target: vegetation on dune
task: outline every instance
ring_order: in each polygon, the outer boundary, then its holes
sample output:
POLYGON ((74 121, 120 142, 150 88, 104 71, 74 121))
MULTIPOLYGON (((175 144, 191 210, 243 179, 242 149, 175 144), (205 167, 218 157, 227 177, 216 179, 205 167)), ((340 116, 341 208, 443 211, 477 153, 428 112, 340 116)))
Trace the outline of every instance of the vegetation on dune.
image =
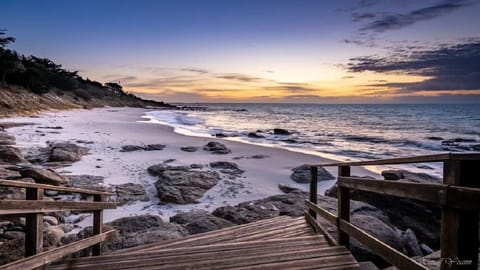
POLYGON ((97 100, 106 101, 102 103, 97 102, 98 105, 110 105, 109 102, 113 105, 122 105, 143 106, 147 105, 156 106, 169 106, 167 103, 144 100, 124 91, 121 85, 113 82, 109 82, 104 84, 87 78, 82 78, 77 71, 72 71, 65 69, 60 65, 47 58, 40 58, 32 55, 30 56, 20 55, 15 51, 7 48, 8 45, 15 42, 15 38, 6 35, 6 31, 0 29, 0 86, 4 88, 8 86, 15 86, 26 89, 28 92, 42 96, 48 93, 51 93, 57 96, 68 96, 81 103, 89 102, 93 100, 97 100), (118 102, 123 100, 123 104, 118 102))

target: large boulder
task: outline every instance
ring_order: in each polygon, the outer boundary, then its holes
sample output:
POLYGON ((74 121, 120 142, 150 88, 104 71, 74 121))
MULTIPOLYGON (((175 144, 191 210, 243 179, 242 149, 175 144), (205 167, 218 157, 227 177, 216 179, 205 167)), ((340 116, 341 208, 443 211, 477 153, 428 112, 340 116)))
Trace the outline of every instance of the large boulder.
POLYGON ((201 210, 197 210, 188 212, 180 213, 170 218, 170 222, 180 224, 186 228, 190 234, 194 234, 206 232, 232 226, 236 224, 229 221, 215 216, 211 214, 206 211, 201 210))
POLYGON ((28 177, 34 179, 36 183, 48 184, 53 185, 64 185, 69 183, 69 181, 65 178, 58 174, 58 173, 51 169, 40 168, 34 167, 25 167, 20 170, 20 174, 24 177, 28 177))
POLYGON ((116 185, 115 187, 116 199, 118 205, 120 206, 138 201, 149 201, 149 198, 146 192, 144 187, 140 184, 130 183, 125 184, 116 185))
POLYGON ((198 199, 202 197, 204 193, 217 184, 220 179, 219 173, 208 171, 197 171, 191 170, 187 171, 181 170, 166 170, 160 173, 158 181, 156 181, 155 186, 157 190, 158 197, 161 201, 161 203, 174 203, 181 204, 198 203, 198 199))
POLYGON ((402 234, 402 240, 404 248, 408 256, 413 257, 419 256, 423 256, 423 253, 418 240, 414 232, 414 231, 409 228, 402 234))
MULTIPOLYGON (((105 224, 105 229, 114 229, 118 232, 115 236, 108 238, 103 246, 103 251, 112 251, 160 241, 178 238, 188 235, 188 231, 179 224, 164 222, 159 216, 147 215, 138 215, 140 216, 135 216, 120 218, 105 224)), ((92 227, 87 227, 77 234, 73 234, 63 238, 62 241, 64 244, 83 239, 92 235, 92 227)), ((75 255, 88 256, 88 251, 85 251, 75 255)))
POLYGON ((211 141, 213 142, 208 142, 203 148, 203 150, 210 152, 213 154, 227 154, 231 153, 231 150, 227 148, 224 144, 217 142, 215 142, 211 141))
POLYGON ((56 225, 54 226, 46 226, 44 227, 43 238, 44 247, 51 248, 55 247, 59 245, 61 240, 65 234, 65 233, 61 227, 61 226, 56 225))
POLYGON ((173 170, 178 171, 187 171, 192 167, 186 166, 179 165, 181 166, 179 166, 169 165, 164 162, 159 164, 153 165, 147 168, 147 170, 150 175, 157 176, 161 175, 164 171, 168 170, 173 171, 173 170))
POLYGON ((72 143, 55 143, 50 145, 51 150, 49 158, 49 161, 54 162, 75 162, 80 160, 82 156, 88 154, 89 149, 72 143))
POLYGON ((21 152, 18 148, 6 145, 0 145, 0 162, 15 164, 19 163, 24 162, 24 158, 21 152))
MULTIPOLYGON (((292 173, 290 177, 293 180, 298 183, 310 183, 311 175, 310 166, 306 164, 299 166, 292 169, 292 173)), ((334 176, 330 174, 327 170, 320 166, 319 166, 317 170, 318 171, 317 176, 317 181, 335 180, 334 176)))
POLYGON ((212 162, 209 164, 211 168, 221 170, 219 171, 226 174, 235 175, 237 176, 243 173, 244 171, 240 169, 236 163, 224 161, 215 161, 217 162, 212 162))
POLYGON ((279 128, 274 128, 273 130, 273 134, 278 135, 290 135, 291 133, 291 132, 285 129, 279 128))
POLYGON ((68 175, 64 177, 66 177, 72 187, 91 190, 102 191, 111 191, 111 188, 106 187, 104 184, 104 177, 100 176, 88 175, 68 175))

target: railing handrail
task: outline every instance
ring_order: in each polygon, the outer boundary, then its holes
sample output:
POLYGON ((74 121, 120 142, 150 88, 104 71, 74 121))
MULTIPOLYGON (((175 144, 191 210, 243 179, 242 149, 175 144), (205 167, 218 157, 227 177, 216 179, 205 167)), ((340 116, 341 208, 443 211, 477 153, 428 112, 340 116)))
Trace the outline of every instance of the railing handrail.
POLYGON ((350 189, 417 200, 437 204, 442 208, 441 237, 441 257, 453 260, 471 260, 471 265, 460 265, 448 264, 442 261, 442 270, 451 269, 478 269, 479 232, 480 184, 474 177, 480 175, 480 153, 446 153, 444 154, 366 161, 332 163, 319 165, 311 165, 311 179, 317 180, 318 166, 338 166, 337 192, 338 216, 330 213, 316 204, 317 200, 317 186, 316 181, 310 181, 310 196, 306 203, 305 215, 308 222, 317 230, 327 232, 316 219, 318 214, 331 223, 336 224, 338 232, 338 244, 349 247, 350 235, 355 238, 387 261, 401 269, 429 269, 367 233, 350 222, 350 189), (420 163, 425 162, 444 162, 443 183, 431 183, 431 184, 371 179, 350 176, 350 166, 384 165, 391 164, 420 163))
POLYGON ((93 247, 93 255, 101 255, 101 244, 108 236, 112 235, 113 231, 103 232, 103 209, 116 209, 116 203, 103 201, 105 197, 113 195, 113 193, 100 191, 33 183, 0 179, 0 186, 26 189, 26 200, 0 200, 0 216, 23 215, 26 217, 25 233, 25 258, 10 263, 5 265, 0 265, 0 269, 35 269, 78 251, 89 247, 93 247), (43 213, 52 212, 65 211, 66 210, 74 210, 82 212, 93 212, 93 236, 47 251, 43 251, 43 213), (44 190, 50 190, 74 193, 79 193, 84 195, 93 196, 93 201, 51 201, 43 200, 44 190))
POLYGON ((331 163, 319 164, 318 165, 312 164, 311 166, 327 167, 342 166, 358 166, 381 165, 406 164, 411 163, 443 162, 450 160, 480 160, 480 153, 476 152, 472 153, 453 153, 449 152, 447 153, 442 153, 438 154, 407 157, 385 159, 381 159, 360 161, 335 162, 331 163))
POLYGON ((84 189, 71 187, 59 186, 50 185, 26 182, 0 179, 0 186, 14 187, 25 188, 37 188, 46 190, 59 191, 65 192, 76 193, 88 195, 94 195, 111 196, 115 195, 114 193, 94 190, 84 189))

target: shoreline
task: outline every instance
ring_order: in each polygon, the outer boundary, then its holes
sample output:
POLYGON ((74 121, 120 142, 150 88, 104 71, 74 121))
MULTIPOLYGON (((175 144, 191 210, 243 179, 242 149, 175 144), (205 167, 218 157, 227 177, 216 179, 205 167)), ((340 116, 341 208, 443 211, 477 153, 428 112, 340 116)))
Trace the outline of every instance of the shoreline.
MULTIPOLYGON (((28 149, 45 146, 48 141, 86 141, 90 152, 79 161, 60 169, 60 173, 76 175, 85 174, 103 176, 105 184, 139 183, 145 187, 150 200, 122 206, 115 210, 105 211, 105 222, 121 217, 144 214, 159 215, 165 220, 181 211, 201 209, 211 212, 218 207, 228 205, 235 205, 241 202, 265 198, 272 195, 283 194, 277 185, 282 184, 308 191, 308 184, 299 184, 290 179, 291 169, 304 164, 317 164, 330 161, 324 158, 274 147, 266 147, 218 138, 193 137, 175 133, 173 127, 155 123, 145 122, 143 116, 152 109, 127 108, 97 108, 88 110, 83 109, 42 113, 34 117, 18 117, 2 119, 2 122, 31 122, 35 125, 11 128, 7 131, 16 137, 18 147, 25 153, 28 149), (150 166, 171 159, 175 159, 170 165, 206 164, 217 161, 235 162, 245 173, 230 182, 224 175, 218 184, 206 192, 198 204, 177 205, 173 204, 159 205, 154 184, 156 177, 149 175, 146 169, 150 166), (224 143, 233 153, 225 155, 216 155, 200 150, 191 154, 179 149, 185 146, 202 146, 210 141, 224 143), (121 146, 129 145, 166 144, 165 150, 156 151, 120 152, 121 146), (39 126, 57 126, 63 128, 54 130, 38 130, 39 126), (256 155, 269 156, 262 159, 247 158, 256 155)), ((319 195, 335 183, 335 180, 319 182, 319 195)), ((363 168, 354 168, 353 173, 360 175, 372 175, 373 173, 363 168)), ((82 225, 90 225, 90 217, 82 221, 82 225)), ((327 169, 333 175, 337 174, 336 167, 327 169)))

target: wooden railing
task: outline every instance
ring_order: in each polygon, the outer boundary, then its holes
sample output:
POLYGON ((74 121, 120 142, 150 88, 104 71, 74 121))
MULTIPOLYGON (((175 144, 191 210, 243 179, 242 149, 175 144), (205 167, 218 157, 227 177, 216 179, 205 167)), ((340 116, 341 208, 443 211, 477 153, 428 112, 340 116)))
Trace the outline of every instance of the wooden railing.
POLYGON ((350 235, 390 263, 401 269, 409 270, 428 269, 426 266, 412 259, 374 237, 350 222, 350 190, 352 189, 405 198, 436 204, 441 207, 441 230, 440 234, 442 263, 440 267, 444 270, 457 269, 478 269, 479 241, 480 180, 480 153, 462 154, 447 153, 434 155, 356 162, 344 162, 316 165, 311 165, 310 197, 306 202, 305 218, 316 230, 323 231, 330 243, 350 247, 350 235), (425 163, 427 162, 443 162, 443 182, 438 184, 428 184, 379 180, 373 180, 350 176, 350 166, 388 165, 414 163, 425 163), (317 176, 318 166, 338 166, 337 190, 338 207, 337 216, 329 212, 317 205, 317 176), (322 226, 317 219, 317 214, 326 220, 336 225, 338 232, 337 242, 322 226))
POLYGON ((92 247, 93 255, 100 255, 101 251, 101 242, 116 231, 103 232, 103 209, 115 209, 117 204, 110 202, 103 201, 108 196, 112 196, 112 193, 74 188, 7 180, 0 180, 0 186, 26 189, 26 200, 0 200, 0 221, 2 217, 11 216, 26 216, 25 235, 25 258, 4 265, 0 265, 0 269, 10 270, 14 270, 36 269, 85 248, 92 247), (79 241, 43 252, 43 213, 62 211, 67 211, 72 210, 79 212, 93 212, 93 236, 79 241), (76 193, 80 194, 84 197, 93 197, 93 201, 51 201, 43 200, 44 190, 58 191, 68 193, 76 193))

